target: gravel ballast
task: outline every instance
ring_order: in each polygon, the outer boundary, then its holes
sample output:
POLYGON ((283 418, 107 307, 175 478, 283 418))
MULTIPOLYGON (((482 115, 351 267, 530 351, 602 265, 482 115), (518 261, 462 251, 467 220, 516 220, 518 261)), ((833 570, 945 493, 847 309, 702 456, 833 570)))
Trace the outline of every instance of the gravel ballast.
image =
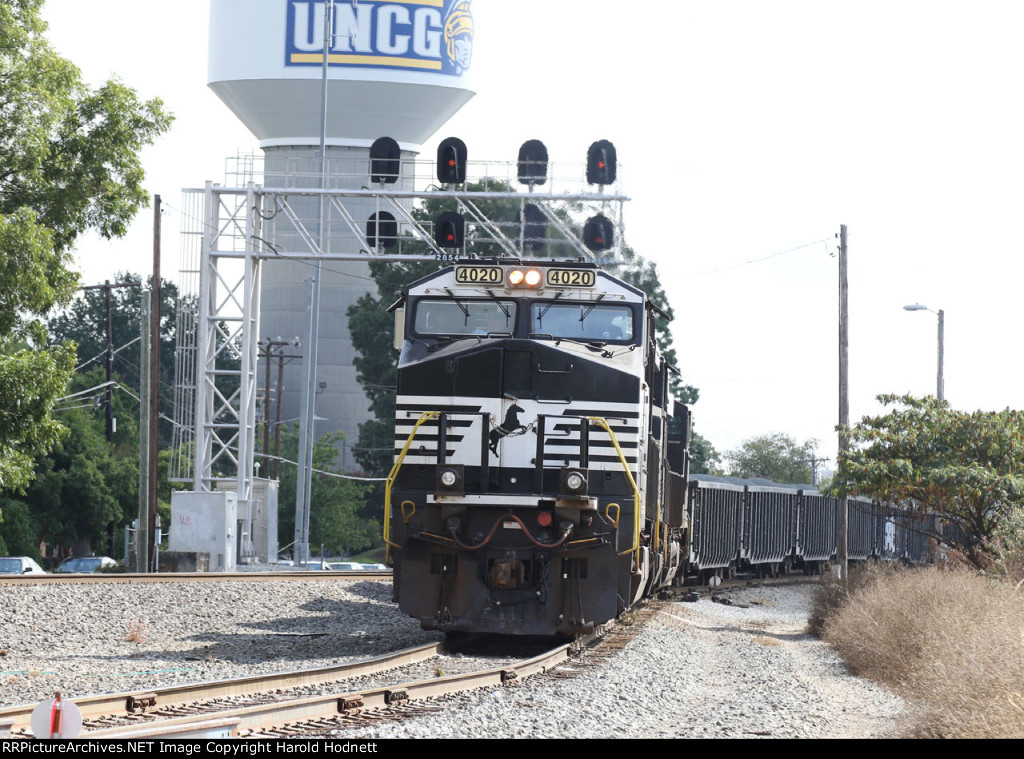
MULTIPOLYGON (((842 663, 826 645, 804 633, 812 588, 797 586, 746 589, 732 594, 733 606, 708 601, 668 604, 618 656, 569 679, 540 677, 512 687, 466 695, 445 711, 384 726, 345 732, 344 737, 594 738, 741 737, 857 738, 893 736, 904 705, 882 687, 848 675, 842 663)), ((51 584, 0 586, 4 612, 0 625, 0 705, 38 702, 58 691, 66 698, 337 664, 441 639, 439 633, 423 631, 391 602, 389 581, 339 579, 331 581, 292 581, 106 584, 51 584)))

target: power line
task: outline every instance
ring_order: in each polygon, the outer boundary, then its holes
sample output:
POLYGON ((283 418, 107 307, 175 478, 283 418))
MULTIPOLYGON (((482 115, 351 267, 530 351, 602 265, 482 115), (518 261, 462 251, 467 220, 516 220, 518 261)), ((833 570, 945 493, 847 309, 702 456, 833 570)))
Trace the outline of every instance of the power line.
POLYGON ((697 273, 691 276, 704 276, 730 270, 776 258, 796 251, 822 243, 826 245, 826 252, 827 250, 828 238, 823 238, 775 253, 757 258, 752 259, 731 265, 715 269, 697 273))

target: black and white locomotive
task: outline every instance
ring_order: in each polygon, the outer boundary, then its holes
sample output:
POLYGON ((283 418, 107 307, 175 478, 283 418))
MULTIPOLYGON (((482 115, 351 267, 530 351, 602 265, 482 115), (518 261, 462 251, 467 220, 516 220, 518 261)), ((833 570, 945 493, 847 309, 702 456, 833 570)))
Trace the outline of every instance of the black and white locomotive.
POLYGON ((394 566, 394 588, 399 606, 428 629, 542 635, 574 635, 612 619, 651 589, 672 581, 681 568, 686 523, 689 411, 669 396, 669 368, 656 348, 655 321, 660 313, 643 292, 590 262, 499 258, 473 260, 449 266, 409 285, 397 326, 403 333, 398 371, 395 465, 388 479, 385 534, 394 566))
MULTIPOLYGON (((583 224, 582 243, 570 239, 578 257, 527 259, 523 250, 543 248, 546 231, 529 231, 530 219, 559 219, 525 202, 527 196, 503 191, 494 196, 523 202, 515 246, 499 232, 503 257, 461 259, 407 286, 396 308, 398 363, 394 463, 385 486, 384 534, 398 606, 429 630, 570 636, 592 630, 663 586, 751 572, 763 577, 797 568, 816 572, 836 556, 840 502, 806 487, 689 477, 690 411, 670 394, 670 367, 658 349, 657 321, 666 316, 643 291, 605 269, 593 254, 613 248, 614 226, 601 212, 583 224)), ((929 560, 928 517, 862 499, 848 500, 847 553, 850 559, 929 560)), ((465 182, 465 145, 452 137, 438 149, 438 178, 447 187, 465 182)), ((587 184, 604 186, 616 181, 614 146, 599 140, 588 151, 587 184)), ((546 181, 547 150, 533 140, 520 149, 519 181, 534 190, 546 181)), ((461 248, 463 218, 449 211, 436 222, 434 238, 440 248, 461 248)), ((601 209, 622 196, 591 193, 547 196, 547 201, 596 202, 601 209)), ((481 228, 492 229, 472 203, 488 194, 471 190, 459 201, 481 228)))

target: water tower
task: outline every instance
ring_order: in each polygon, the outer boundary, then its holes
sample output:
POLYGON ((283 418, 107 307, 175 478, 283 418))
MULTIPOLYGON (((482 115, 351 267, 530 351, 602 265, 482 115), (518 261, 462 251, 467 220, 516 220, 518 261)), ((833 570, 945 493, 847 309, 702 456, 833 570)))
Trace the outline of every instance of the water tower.
MULTIPOLYGON (((368 186, 369 145, 385 135, 397 141, 406 167, 422 145, 474 94, 468 81, 475 33, 470 0, 338 1, 333 7, 326 87, 326 132, 327 186, 334 188, 356 188, 368 186)), ((211 0, 209 86, 259 140, 264 153, 264 187, 316 188, 320 186, 325 3, 312 0, 211 0)), ((345 432, 348 447, 356 443, 359 423, 371 417, 356 376, 346 311, 362 294, 374 290, 367 263, 334 262, 322 268, 317 383, 322 389, 316 403, 317 436, 339 429, 345 432)), ((267 260, 262 267, 259 337, 305 335, 308 285, 314 267, 308 262, 267 260)), ((283 395, 283 420, 299 417, 300 370, 292 367, 283 395)), ((308 220, 311 231, 320 225, 320 202, 309 199, 294 212, 308 220)), ((363 209, 354 201, 344 206, 355 220, 365 220, 374 211, 370 200, 363 209)), ((342 240, 328 243, 334 253, 359 253, 342 240)), ((309 242, 297 237, 277 243, 309 251, 309 242)), ((413 176, 402 176, 397 186, 412 189, 413 176)), ((349 454, 344 463, 350 466, 355 462, 349 454)))

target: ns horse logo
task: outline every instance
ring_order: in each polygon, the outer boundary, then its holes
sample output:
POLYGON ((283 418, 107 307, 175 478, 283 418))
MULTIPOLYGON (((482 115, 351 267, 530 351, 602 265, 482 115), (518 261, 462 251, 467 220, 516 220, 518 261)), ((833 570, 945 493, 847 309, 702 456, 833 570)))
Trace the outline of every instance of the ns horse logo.
POLYGON ((489 447, 492 453, 498 455, 497 447, 500 440, 510 434, 521 430, 525 432, 526 428, 519 420, 518 414, 524 412, 524 409, 516 404, 512 404, 508 409, 501 425, 492 429, 489 434, 489 447))

